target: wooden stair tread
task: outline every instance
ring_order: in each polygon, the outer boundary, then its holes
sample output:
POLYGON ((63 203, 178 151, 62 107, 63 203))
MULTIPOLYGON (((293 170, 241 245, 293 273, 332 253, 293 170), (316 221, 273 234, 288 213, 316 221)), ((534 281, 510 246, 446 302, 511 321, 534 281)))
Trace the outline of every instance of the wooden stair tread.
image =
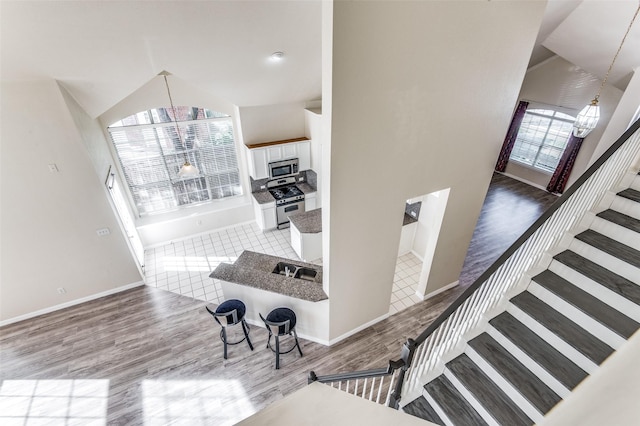
POLYGON ((424 389, 436 402, 449 419, 456 425, 488 425, 484 420, 455 387, 443 374, 436 378, 425 385, 424 389))
POLYGON ((572 269, 587 277, 619 295, 639 305, 640 305, 640 287, 626 278, 620 276, 588 259, 581 256, 570 250, 566 250, 553 257, 554 259, 572 269))
POLYGON ((526 291, 511 299, 512 303, 533 318, 543 326, 562 339, 588 358, 597 364, 600 364, 615 350, 600 340, 571 320, 532 294, 526 291))
POLYGON ((531 279, 543 287, 594 319, 619 335, 625 338, 629 338, 640 326, 637 322, 611 307, 597 298, 575 286, 568 281, 548 270, 546 270, 531 279))
POLYGON ((616 211, 614 210, 608 209, 604 211, 597 214, 596 216, 638 233, 640 233, 640 220, 622 213, 616 211))
POLYGON ((489 335, 488 333, 484 333, 471 340, 468 344, 507 381, 543 415, 550 411, 562 398, 558 395, 536 376, 523 364, 489 335))
POLYGON ((588 244, 602 251, 620 259, 640 269, 640 251, 619 242, 590 229, 589 229, 575 236, 575 238, 588 244))
POLYGON ((447 363, 447 367, 484 408, 499 424, 510 425, 524 425, 529 426, 534 423, 515 403, 512 399, 501 390, 466 354, 462 354, 453 360, 447 363))
POLYGON ((403 407, 402 410, 406 413, 414 416, 431 422, 440 425, 444 426, 444 422, 440 418, 437 413, 424 397, 421 396, 403 407))
POLYGON ((544 369, 566 387, 571 390, 585 378, 587 377, 587 373, 537 335, 508 312, 504 312, 489 321, 492 326, 530 357, 544 369))
POLYGON ((617 193, 617 195, 631 200, 640 203, 640 191, 635 190, 631 188, 627 188, 627 189, 621 191, 617 193))

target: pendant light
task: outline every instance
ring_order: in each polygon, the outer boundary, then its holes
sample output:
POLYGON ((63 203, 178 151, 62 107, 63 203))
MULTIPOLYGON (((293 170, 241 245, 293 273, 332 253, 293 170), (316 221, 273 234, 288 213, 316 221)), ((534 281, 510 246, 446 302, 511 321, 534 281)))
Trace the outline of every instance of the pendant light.
POLYGON ((600 114, 599 110, 600 108, 598 104, 600 94, 607 80, 611 70, 616 60, 640 10, 640 3, 630 23, 618 49, 612 61, 597 93, 591 103, 583 108, 578 115, 573 125, 573 136, 584 138, 595 128, 598 122, 600 114))
MULTIPOLYGON (((198 169, 188 161, 187 153, 185 151, 184 156, 185 162, 181 167, 178 173, 178 177, 183 178, 191 178, 198 177, 200 173, 198 169)), ((180 145, 184 148, 185 146, 183 142, 179 127, 178 125, 176 111, 172 99, 168 83, 167 77, 167 73, 163 71, 162 75, 163 75, 169 99, 178 138, 180 142, 180 145)))

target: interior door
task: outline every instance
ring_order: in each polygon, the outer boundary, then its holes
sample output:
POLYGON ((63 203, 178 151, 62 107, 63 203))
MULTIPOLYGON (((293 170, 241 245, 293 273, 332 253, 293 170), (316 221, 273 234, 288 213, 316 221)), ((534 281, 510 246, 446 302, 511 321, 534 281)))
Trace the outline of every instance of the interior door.
POLYGON ((135 223, 129 209, 121 187, 110 167, 106 181, 106 185, 116 210, 121 226, 127 237, 129 247, 133 255, 142 274, 144 275, 144 248, 138 233, 135 227, 135 223))

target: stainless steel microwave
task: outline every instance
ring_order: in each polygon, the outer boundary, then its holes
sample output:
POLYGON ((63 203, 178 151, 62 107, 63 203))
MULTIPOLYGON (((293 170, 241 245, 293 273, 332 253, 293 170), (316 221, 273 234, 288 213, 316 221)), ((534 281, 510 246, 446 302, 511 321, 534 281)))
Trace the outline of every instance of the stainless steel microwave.
POLYGON ((274 179, 298 174, 299 170, 298 171, 299 163, 298 158, 291 159, 274 162, 268 164, 269 175, 270 179, 274 179))

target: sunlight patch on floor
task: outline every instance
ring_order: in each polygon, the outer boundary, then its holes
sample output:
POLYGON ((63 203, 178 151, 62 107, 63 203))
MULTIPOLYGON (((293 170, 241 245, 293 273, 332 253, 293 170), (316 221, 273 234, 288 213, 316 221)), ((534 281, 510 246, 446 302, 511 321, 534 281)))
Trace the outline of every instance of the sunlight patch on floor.
POLYGON ((0 389, 0 422, 3 426, 32 424, 63 425, 105 425, 106 421, 109 386, 109 380, 4 380, 0 389))
POLYGON ((239 381, 235 380, 144 380, 142 383, 143 411, 145 426, 176 424, 198 425, 203 424, 232 425, 256 412, 239 381))

